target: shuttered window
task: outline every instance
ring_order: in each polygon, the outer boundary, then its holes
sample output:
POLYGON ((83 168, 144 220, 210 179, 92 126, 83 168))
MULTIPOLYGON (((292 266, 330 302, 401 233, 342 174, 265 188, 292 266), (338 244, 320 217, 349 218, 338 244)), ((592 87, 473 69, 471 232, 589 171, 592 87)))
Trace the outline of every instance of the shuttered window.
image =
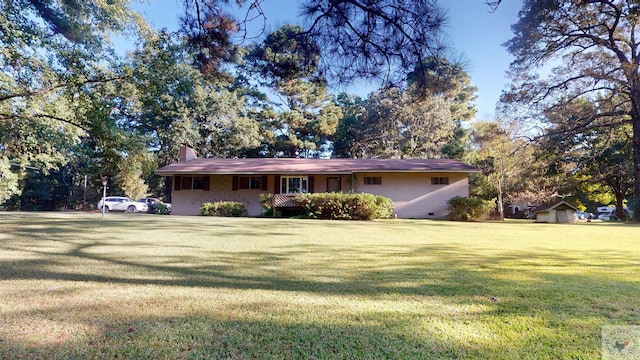
POLYGON ((174 181, 174 188, 176 191, 183 190, 190 190, 192 189, 210 191, 210 176, 205 175, 203 176, 175 176, 174 181))
POLYGON ((267 190, 267 176, 233 176, 232 183, 232 190, 235 191, 244 189, 259 190, 267 190))

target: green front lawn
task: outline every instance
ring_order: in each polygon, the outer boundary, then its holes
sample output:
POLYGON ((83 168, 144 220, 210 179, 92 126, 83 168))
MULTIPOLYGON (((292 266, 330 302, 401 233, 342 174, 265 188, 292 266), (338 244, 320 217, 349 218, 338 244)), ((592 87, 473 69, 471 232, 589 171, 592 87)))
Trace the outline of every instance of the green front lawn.
POLYGON ((609 223, 554 225, 512 221, 501 223, 461 223, 420 220, 392 220, 369 222, 348 222, 275 219, 190 217, 108 213, 104 221, 99 214, 59 213, 0 213, 0 358, 230 358, 234 359, 257 358, 407 358, 541 359, 548 358, 600 359, 602 325, 640 325, 640 226, 609 223))

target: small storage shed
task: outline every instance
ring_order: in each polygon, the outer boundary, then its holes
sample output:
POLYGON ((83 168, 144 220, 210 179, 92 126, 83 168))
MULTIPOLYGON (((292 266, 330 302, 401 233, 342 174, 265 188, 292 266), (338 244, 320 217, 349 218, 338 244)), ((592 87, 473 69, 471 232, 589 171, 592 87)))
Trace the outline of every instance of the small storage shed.
POLYGON ((574 223, 576 207, 563 201, 562 201, 550 204, 543 205, 535 209, 536 217, 536 222, 545 223, 574 223))

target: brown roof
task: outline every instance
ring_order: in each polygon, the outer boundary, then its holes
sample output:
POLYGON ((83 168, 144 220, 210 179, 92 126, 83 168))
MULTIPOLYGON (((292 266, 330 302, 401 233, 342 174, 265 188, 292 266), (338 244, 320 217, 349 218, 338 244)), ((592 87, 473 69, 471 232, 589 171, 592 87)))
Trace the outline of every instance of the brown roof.
POLYGON ((575 211, 579 210, 574 206, 564 201, 559 201, 559 202, 542 205, 534 209, 535 214, 536 213, 549 211, 557 208, 558 209, 572 209, 575 211))
POLYGON ((157 174, 165 176, 176 174, 348 174, 362 172, 458 172, 465 173, 480 172, 477 168, 455 160, 447 159, 311 159, 289 158, 260 158, 226 159, 200 158, 168 165, 157 170, 157 174))

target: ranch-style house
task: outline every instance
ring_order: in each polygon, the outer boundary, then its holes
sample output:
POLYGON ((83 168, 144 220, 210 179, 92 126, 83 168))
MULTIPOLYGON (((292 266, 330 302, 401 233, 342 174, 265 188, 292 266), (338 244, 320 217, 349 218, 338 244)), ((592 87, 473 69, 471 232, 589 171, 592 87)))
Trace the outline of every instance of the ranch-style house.
POLYGON ((393 200, 395 216, 399 218, 444 218, 447 214, 447 201, 455 196, 468 197, 468 174, 480 171, 474 167, 455 160, 445 159, 313 159, 291 158, 250 158, 230 159, 198 158, 192 148, 185 146, 180 149, 180 160, 155 171, 159 175, 172 177, 172 215, 198 215, 202 202, 235 201, 244 203, 250 217, 260 215, 262 210, 259 201, 259 193, 272 193, 285 204, 286 198, 301 192, 341 192, 368 193, 385 196, 393 200))

